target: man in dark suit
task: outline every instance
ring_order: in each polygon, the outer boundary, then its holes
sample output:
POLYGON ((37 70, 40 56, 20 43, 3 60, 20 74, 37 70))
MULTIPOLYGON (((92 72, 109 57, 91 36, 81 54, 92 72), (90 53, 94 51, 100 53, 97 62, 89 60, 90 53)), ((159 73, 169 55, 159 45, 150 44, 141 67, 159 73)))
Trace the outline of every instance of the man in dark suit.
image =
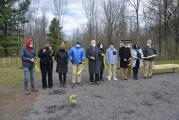
POLYGON ((100 66, 100 51, 98 47, 96 45, 96 41, 94 40, 92 40, 91 43, 90 49, 89 47, 86 52, 86 57, 88 58, 89 64, 89 68, 90 80, 90 84, 96 83, 94 84, 99 84, 99 80, 100 66))

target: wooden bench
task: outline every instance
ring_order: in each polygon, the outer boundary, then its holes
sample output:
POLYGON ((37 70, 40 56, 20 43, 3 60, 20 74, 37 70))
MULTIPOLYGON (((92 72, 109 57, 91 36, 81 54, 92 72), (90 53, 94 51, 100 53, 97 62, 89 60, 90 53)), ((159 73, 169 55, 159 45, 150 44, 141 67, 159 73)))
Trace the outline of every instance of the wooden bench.
POLYGON ((173 71, 171 72, 175 73, 177 68, 179 68, 179 64, 162 64, 158 65, 154 65, 154 66, 153 70, 156 71, 154 70, 159 70, 172 69, 173 71))

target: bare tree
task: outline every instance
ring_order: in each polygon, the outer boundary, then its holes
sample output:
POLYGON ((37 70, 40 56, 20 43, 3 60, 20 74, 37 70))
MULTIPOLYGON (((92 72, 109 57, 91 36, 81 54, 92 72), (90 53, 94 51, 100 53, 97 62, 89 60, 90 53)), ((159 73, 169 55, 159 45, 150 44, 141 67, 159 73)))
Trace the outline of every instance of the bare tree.
POLYGON ((149 38, 153 39, 154 46, 158 48, 159 52, 159 55, 163 58, 175 57, 175 55, 170 53, 176 52, 174 53, 179 54, 179 1, 177 0, 120 0, 106 0, 102 1, 100 5, 96 6, 98 0, 94 0, 87 2, 83 0, 83 4, 84 8, 88 21, 85 29, 81 32, 84 40, 88 40, 94 38, 98 38, 100 42, 103 41, 108 41, 106 42, 102 42, 106 45, 110 42, 115 41, 115 44, 118 39, 134 39, 134 36, 136 36, 136 43, 143 45, 145 40, 149 38), (143 10, 143 14, 139 15, 141 9, 143 10), (131 13, 131 7, 135 11, 131 13), (138 40, 140 36, 141 41, 138 40), (140 24, 140 22, 143 23, 145 24, 140 24), (100 11, 102 8, 102 12, 100 11))
POLYGON ((89 34, 88 40, 96 39, 95 34, 98 28, 97 29, 98 25, 97 20, 99 13, 98 15, 97 2, 96 0, 91 0, 87 2, 86 0, 82 0, 83 4, 83 6, 86 16, 88 20, 87 25, 88 32, 89 34))
POLYGON ((135 11, 136 17, 136 30, 137 36, 136 41, 139 45, 139 35, 140 31, 139 20, 139 12, 140 4, 141 0, 126 0, 130 3, 128 4, 133 7, 135 11))
POLYGON ((163 16, 164 32, 165 48, 166 48, 168 52, 169 53, 165 55, 168 56, 169 56, 170 52, 169 54, 170 50, 171 52, 170 47, 169 45, 171 44, 169 42, 171 38, 170 37, 171 33, 172 35, 172 29, 174 28, 171 28, 171 24, 169 24, 173 22, 173 20, 174 16, 173 16, 177 10, 179 6, 178 7, 177 1, 173 0, 163 0, 163 16))
POLYGON ((38 16, 38 10, 37 6, 32 6, 30 9, 28 14, 29 18, 29 23, 25 25, 25 29, 26 35, 24 36, 31 36, 33 38, 35 45, 36 49, 38 49, 42 47, 43 47, 46 42, 47 30, 46 32, 48 20, 46 16, 46 10, 43 11, 42 16, 38 16))
POLYGON ((48 26, 48 22, 45 10, 42 15, 39 19, 39 29, 38 27, 39 31, 39 35, 41 36, 37 36, 41 39, 38 40, 38 44, 40 44, 37 46, 41 47, 46 43, 47 31, 46 30, 48 26))
POLYGON ((170 6, 168 12, 169 12, 169 16, 171 16, 172 22, 170 23, 173 23, 169 26, 172 26, 173 30, 175 35, 174 34, 175 38, 175 54, 178 55, 179 55, 179 0, 170 0, 170 4, 169 2, 170 6))
POLYGON ((163 7, 162 0, 152 0, 150 1, 149 2, 149 6, 145 6, 147 7, 146 11, 144 11, 144 17, 149 20, 154 24, 152 25, 156 25, 157 23, 158 27, 158 39, 159 43, 158 41, 159 49, 159 54, 161 57, 162 49, 162 28, 163 12, 163 7))
POLYGON ((67 0, 53 0, 53 4, 52 9, 53 10, 55 15, 58 20, 59 25, 58 30, 59 28, 58 32, 59 30, 58 39, 59 41, 60 35, 59 37, 61 30, 62 30, 65 17, 66 16, 64 16, 67 10, 67 0))
POLYGON ((104 1, 103 5, 104 15, 104 19, 105 29, 107 36, 108 42, 109 44, 112 40, 113 35, 115 30, 116 30, 117 26, 117 25, 119 22, 121 14, 121 10, 124 2, 121 0, 108 0, 104 1))
POLYGON ((179 40, 176 40, 178 31, 177 20, 178 22, 177 17, 178 19, 177 11, 179 7, 179 5, 178 0, 150 0, 148 5, 147 6, 146 17, 152 21, 153 23, 153 28, 156 27, 158 28, 158 36, 159 54, 161 57, 162 53, 165 58, 169 57, 168 58, 172 55, 170 53, 173 51, 172 46, 175 46, 175 51, 176 55, 178 51, 177 41, 179 40), (163 50, 162 52, 162 48, 163 46, 163 50), (174 35, 175 37, 175 38, 173 37, 174 35))
POLYGON ((179 11, 179 0, 175 0, 173 3, 175 4, 172 4, 173 6, 176 5, 175 7, 171 7, 173 8, 172 11, 174 15, 174 21, 175 19, 174 23, 174 27, 175 31, 174 29, 175 33, 175 54, 178 55, 179 55, 179 13, 178 15, 179 11))
POLYGON ((129 19, 127 15, 126 14, 126 3, 124 0, 123 3, 121 7, 120 17, 117 24, 115 32, 115 35, 118 39, 120 36, 120 39, 127 39, 128 35, 127 34, 128 27, 127 29, 128 25, 127 26, 128 22, 127 24, 128 21, 127 20, 129 19))

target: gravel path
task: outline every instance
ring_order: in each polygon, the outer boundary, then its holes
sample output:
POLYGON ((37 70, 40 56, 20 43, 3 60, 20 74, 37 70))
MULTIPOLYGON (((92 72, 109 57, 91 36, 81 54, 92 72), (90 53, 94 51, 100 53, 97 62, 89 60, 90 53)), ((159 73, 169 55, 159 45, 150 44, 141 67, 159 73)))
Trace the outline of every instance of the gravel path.
POLYGON ((39 95, 36 99, 33 107, 28 116, 24 117, 23 120, 85 120, 179 120, 179 73, 164 74, 156 75, 151 79, 141 79, 136 81, 131 79, 127 81, 121 81, 123 80, 115 81, 106 81, 97 86, 98 85, 88 85, 88 73, 87 68, 84 72, 82 78, 84 86, 76 86, 75 88, 71 88, 70 84, 71 76, 71 66, 70 71, 67 78, 68 82, 67 88, 59 88, 58 74, 54 73, 54 79, 55 87, 50 90, 40 90, 39 95), (70 105, 68 98, 72 94, 77 94, 77 105, 70 105))

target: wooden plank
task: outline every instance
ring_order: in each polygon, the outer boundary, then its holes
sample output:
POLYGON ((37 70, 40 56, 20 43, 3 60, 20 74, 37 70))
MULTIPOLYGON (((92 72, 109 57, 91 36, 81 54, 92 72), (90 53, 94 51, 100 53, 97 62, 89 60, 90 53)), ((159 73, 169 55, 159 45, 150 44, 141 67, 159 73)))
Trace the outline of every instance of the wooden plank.
MULTIPOLYGON (((162 64, 160 65, 154 65, 154 70, 167 69, 173 69, 179 68, 179 64, 162 64)), ((174 71, 175 71, 176 70, 174 70, 174 71)))

